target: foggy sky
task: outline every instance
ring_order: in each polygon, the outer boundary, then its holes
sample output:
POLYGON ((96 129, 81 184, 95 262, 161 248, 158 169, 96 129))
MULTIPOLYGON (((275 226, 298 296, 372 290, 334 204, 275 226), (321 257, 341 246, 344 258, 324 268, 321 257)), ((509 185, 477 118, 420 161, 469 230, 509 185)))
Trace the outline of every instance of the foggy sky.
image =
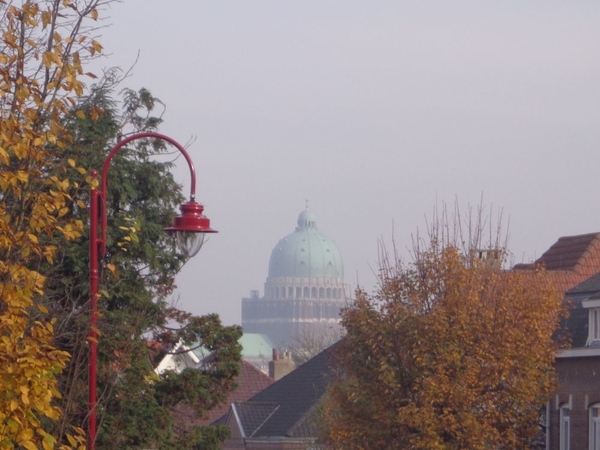
MULTIPOLYGON (((123 87, 148 88, 168 105, 161 131, 183 143, 197 136, 190 149, 199 180, 197 196, 217 233, 177 278, 179 306, 198 314, 218 312, 226 323, 240 323, 240 299, 252 289, 263 291, 270 253, 279 239, 294 230, 296 219, 308 198, 320 230, 337 242, 344 259, 346 281, 373 290, 379 241, 392 242, 404 253, 417 229, 423 230, 435 204, 459 202, 463 210, 484 198, 484 204, 501 209, 510 226, 509 246, 518 262, 537 258, 560 236, 600 231, 599 181, 600 153, 600 4, 596 1, 559 2, 525 1, 306 1, 128 1, 103 12, 111 26, 101 31, 106 58, 94 64, 94 68, 118 66, 127 69, 140 57, 123 87)), ((189 176, 184 166, 175 175, 187 186, 189 176)))

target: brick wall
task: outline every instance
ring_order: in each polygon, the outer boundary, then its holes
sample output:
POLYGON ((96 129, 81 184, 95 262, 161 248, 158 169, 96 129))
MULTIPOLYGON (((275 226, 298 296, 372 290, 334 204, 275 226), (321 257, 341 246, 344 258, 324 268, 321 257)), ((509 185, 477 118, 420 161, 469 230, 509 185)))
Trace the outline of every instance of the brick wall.
POLYGON ((552 450, 559 450, 559 428, 560 404, 570 404, 571 408, 570 414, 571 430, 571 450, 586 450, 589 445, 589 406, 595 403, 600 403, 600 356, 596 357, 576 358, 558 358, 556 362, 556 368, 559 380, 559 389, 557 394, 552 398, 550 407, 551 427, 550 433, 552 450))

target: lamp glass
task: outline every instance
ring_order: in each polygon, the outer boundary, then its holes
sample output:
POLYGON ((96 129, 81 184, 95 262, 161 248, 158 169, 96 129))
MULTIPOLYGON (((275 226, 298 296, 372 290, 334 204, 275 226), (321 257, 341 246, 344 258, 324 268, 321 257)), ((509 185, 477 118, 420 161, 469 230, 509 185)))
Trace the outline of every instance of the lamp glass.
POLYGON ((206 233, 199 232, 183 231, 175 231, 175 239, 178 250, 185 256, 188 258, 195 256, 199 251, 203 245, 205 241, 206 233))

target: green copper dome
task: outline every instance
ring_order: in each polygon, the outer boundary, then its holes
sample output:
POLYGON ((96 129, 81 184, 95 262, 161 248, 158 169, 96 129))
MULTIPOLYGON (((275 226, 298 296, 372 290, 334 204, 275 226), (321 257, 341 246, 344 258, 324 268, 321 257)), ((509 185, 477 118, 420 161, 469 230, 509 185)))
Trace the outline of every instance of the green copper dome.
POLYGON ((269 266, 269 278, 280 277, 304 277, 327 278, 343 278, 343 264, 340 251, 332 240, 317 231, 315 215, 311 212, 306 210, 301 212, 298 218, 296 230, 291 234, 281 239, 272 251, 269 266))

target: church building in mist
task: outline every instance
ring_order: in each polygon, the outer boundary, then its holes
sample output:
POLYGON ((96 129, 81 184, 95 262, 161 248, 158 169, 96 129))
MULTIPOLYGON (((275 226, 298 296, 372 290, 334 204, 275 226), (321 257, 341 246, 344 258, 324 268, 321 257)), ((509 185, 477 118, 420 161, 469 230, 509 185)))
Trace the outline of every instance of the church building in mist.
POLYGON ((332 240, 318 231, 315 216, 308 208, 299 214, 295 231, 281 239, 272 251, 269 263, 268 276, 264 285, 264 296, 260 296, 259 291, 251 291, 250 298, 242 298, 242 326, 245 333, 257 333, 267 335, 275 345, 282 347, 303 340, 338 334, 340 330, 340 310, 348 304, 350 297, 349 285, 345 283, 342 257, 338 248, 332 240))

